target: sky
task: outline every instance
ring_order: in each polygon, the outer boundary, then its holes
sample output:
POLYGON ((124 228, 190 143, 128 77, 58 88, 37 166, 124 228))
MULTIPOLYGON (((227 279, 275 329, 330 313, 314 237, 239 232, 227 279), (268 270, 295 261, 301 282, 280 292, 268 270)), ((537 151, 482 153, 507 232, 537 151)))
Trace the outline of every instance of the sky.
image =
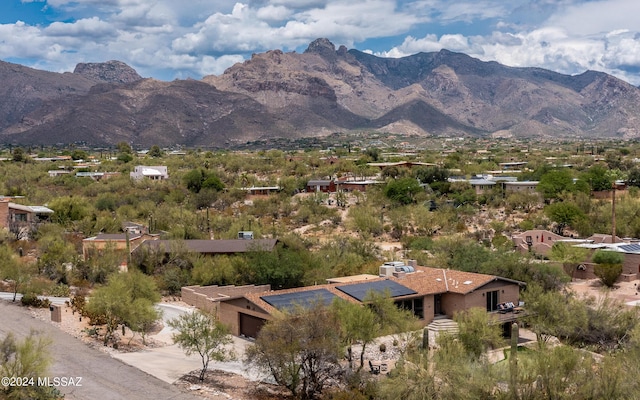
POLYGON ((636 0, 266 0, 58 0, 0 0, 0 60, 56 72, 72 71, 77 63, 120 60, 135 68, 141 76, 165 80, 192 78, 199 79, 206 75, 218 75, 234 64, 250 58, 252 54, 274 49, 302 52, 316 38, 327 38, 337 46, 343 45, 383 57, 402 57, 421 52, 431 52, 446 49, 467 54, 485 61, 495 61, 513 67, 540 67, 566 74, 577 74, 589 70, 603 71, 640 86, 640 1, 636 0))

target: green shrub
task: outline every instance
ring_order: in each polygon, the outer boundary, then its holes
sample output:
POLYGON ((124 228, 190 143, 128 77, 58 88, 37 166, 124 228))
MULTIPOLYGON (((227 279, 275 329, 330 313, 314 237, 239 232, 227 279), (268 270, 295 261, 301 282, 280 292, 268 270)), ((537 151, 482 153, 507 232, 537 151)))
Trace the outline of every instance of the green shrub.
POLYGON ((51 288, 50 289, 47 294, 51 296, 60 297, 69 297, 70 293, 70 289, 68 285, 60 283, 56 285, 51 288))
POLYGON ((622 272, 622 264, 596 264, 594 267, 594 273, 605 286, 609 287, 613 287, 616 281, 622 272))
POLYGON ((28 294, 24 294, 21 300, 22 305, 27 306, 39 308, 45 308, 50 306, 50 301, 47 299, 40 299, 36 294, 32 293, 26 293, 28 294))
POLYGON ((598 250, 593 254, 592 261, 597 264, 594 267, 594 273, 605 286, 612 287, 622 272, 622 264, 624 261, 624 256, 620 253, 614 251, 598 250))

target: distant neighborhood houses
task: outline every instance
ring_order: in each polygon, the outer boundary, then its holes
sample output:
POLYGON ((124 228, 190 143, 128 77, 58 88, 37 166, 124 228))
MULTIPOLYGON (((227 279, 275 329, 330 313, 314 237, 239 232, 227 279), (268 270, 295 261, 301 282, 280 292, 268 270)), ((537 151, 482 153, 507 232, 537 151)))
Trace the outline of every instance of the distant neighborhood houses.
POLYGON ((369 187, 385 183, 381 181, 372 179, 362 180, 351 180, 329 179, 316 179, 312 180, 309 180, 305 186, 305 191, 309 193, 334 193, 340 191, 345 191, 349 192, 356 191, 365 192, 369 187))
POLYGON ((539 182, 537 181, 518 181, 517 177, 499 175, 488 174, 484 175, 477 175, 470 178, 469 179, 461 177, 453 177, 447 178, 449 182, 468 182, 478 195, 485 194, 497 187, 502 189, 505 193, 510 192, 520 192, 535 193, 539 182))
POLYGON ((640 241, 636 239, 620 238, 605 234, 595 234, 587 238, 571 238, 561 236, 546 230, 537 229, 523 232, 512 237, 515 249, 522 253, 530 252, 543 257, 549 257, 554 243, 565 243, 570 246, 581 248, 589 250, 587 255, 583 261, 569 265, 564 265, 565 271, 572 279, 595 279, 594 264, 591 259, 596 250, 614 251, 625 255, 622 267, 622 272, 618 280, 623 281, 632 281, 640 278, 640 241))
POLYGON ((84 259, 99 255, 106 251, 113 251, 121 255, 120 266, 121 270, 127 270, 128 254, 134 255, 141 252, 150 252, 168 255, 183 252, 196 253, 208 256, 241 254, 253 251, 272 251, 279 242, 277 239, 254 239, 252 231, 242 231, 238 233, 238 239, 220 240, 167 240, 161 239, 161 235, 157 233, 150 234, 146 226, 132 222, 125 222, 122 229, 124 233, 107 234, 103 233, 82 240, 82 250, 84 259))
POLYGON ((253 186, 251 187, 244 187, 240 189, 244 191, 249 195, 260 196, 262 196, 280 192, 283 189, 279 186, 261 186, 259 187, 253 186))

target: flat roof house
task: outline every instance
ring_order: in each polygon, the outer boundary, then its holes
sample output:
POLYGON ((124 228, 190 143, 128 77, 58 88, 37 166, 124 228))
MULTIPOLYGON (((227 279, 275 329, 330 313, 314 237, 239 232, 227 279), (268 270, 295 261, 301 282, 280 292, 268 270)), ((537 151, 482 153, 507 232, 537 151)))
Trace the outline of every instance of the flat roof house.
POLYGON ((7 199, 0 200, 0 227, 22 235, 23 233, 28 235, 27 231, 32 227, 41 222, 49 219, 54 212, 54 211, 44 206, 29 206, 18 204, 11 202, 7 199))
POLYGON ((166 166, 135 166, 133 171, 129 173, 131 178, 137 180, 145 178, 153 180, 165 180, 169 178, 168 171, 166 166))
POLYGON ((539 182, 537 181, 517 181, 513 182, 503 182, 503 186, 506 192, 520 192, 535 193, 539 182))
POLYGON ((155 241, 158 237, 153 235, 132 233, 128 234, 127 233, 107 234, 101 233, 95 236, 87 238, 82 241, 83 253, 83 257, 86 261, 90 257, 98 255, 107 250, 112 250, 122 255, 121 265, 120 266, 121 270, 126 270, 127 266, 127 247, 131 253, 143 243, 150 241, 155 241))
POLYGON ((314 192, 333 193, 337 191, 337 186, 335 181, 331 180, 309 180, 306 185, 306 192, 312 193, 314 192))

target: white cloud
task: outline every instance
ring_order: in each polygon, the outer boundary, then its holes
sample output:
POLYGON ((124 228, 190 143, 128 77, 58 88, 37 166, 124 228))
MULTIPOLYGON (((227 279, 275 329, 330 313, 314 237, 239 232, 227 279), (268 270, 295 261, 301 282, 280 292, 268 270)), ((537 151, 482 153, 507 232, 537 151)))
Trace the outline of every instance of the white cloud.
POLYGON ((601 0, 599 1, 589 1, 571 5, 562 9, 546 21, 546 26, 553 26, 558 27, 570 32, 575 35, 605 34, 612 31, 622 29, 638 29, 638 20, 637 16, 640 15, 640 3, 636 0, 601 0))
POLYGON ((446 2, 443 4, 442 13, 440 18, 449 21, 457 21, 472 22, 481 19, 495 18, 504 15, 506 12, 503 2, 498 3, 490 1, 477 1, 475 2, 446 2))
POLYGON ((423 51, 437 51, 444 48, 469 54, 484 60, 494 60, 511 66, 537 66, 565 73, 578 73, 590 68, 605 71, 637 83, 640 79, 627 72, 640 68, 640 43, 636 18, 640 13, 640 3, 636 0, 464 0, 272 0, 189 0, 180 2, 173 0, 22 0, 23 3, 43 3, 43 9, 54 10, 61 19, 48 26, 18 22, 0 26, 0 58, 34 60, 32 65, 52 70, 72 70, 76 62, 119 59, 148 74, 175 69, 175 76, 218 73, 250 53, 274 49, 299 50, 318 37, 326 37, 336 44, 351 47, 364 41, 372 53, 389 57, 400 57, 423 51), (376 46, 376 38, 395 39, 405 34, 404 42, 391 48, 376 46))
POLYGON ((256 17, 261 20, 268 21, 272 21, 276 22, 279 21, 283 21, 292 16, 293 11, 283 6, 268 5, 268 6, 261 8, 257 10, 256 17))
POLYGON ((110 24, 95 17, 87 19, 82 19, 72 23, 55 22, 42 30, 42 35, 56 37, 61 36, 74 37, 80 40, 84 40, 87 37, 98 39, 108 35, 113 35, 115 31, 114 27, 110 24))
MULTIPOLYGON (((291 14, 291 19, 282 25, 271 25, 265 17, 266 13, 264 8, 255 9, 246 4, 237 3, 229 14, 215 13, 203 22, 195 25, 194 30, 173 41, 172 46, 176 51, 185 52, 238 51, 244 52, 277 48, 293 49, 319 37, 326 37, 337 42, 351 45, 355 42, 364 40, 371 37, 380 37, 397 34, 420 21, 415 16, 395 10, 395 2, 383 0, 370 0, 363 2, 335 2, 328 4, 323 8, 315 8, 291 14)), ((269 8, 269 12, 277 10, 284 16, 284 8, 269 8)))

